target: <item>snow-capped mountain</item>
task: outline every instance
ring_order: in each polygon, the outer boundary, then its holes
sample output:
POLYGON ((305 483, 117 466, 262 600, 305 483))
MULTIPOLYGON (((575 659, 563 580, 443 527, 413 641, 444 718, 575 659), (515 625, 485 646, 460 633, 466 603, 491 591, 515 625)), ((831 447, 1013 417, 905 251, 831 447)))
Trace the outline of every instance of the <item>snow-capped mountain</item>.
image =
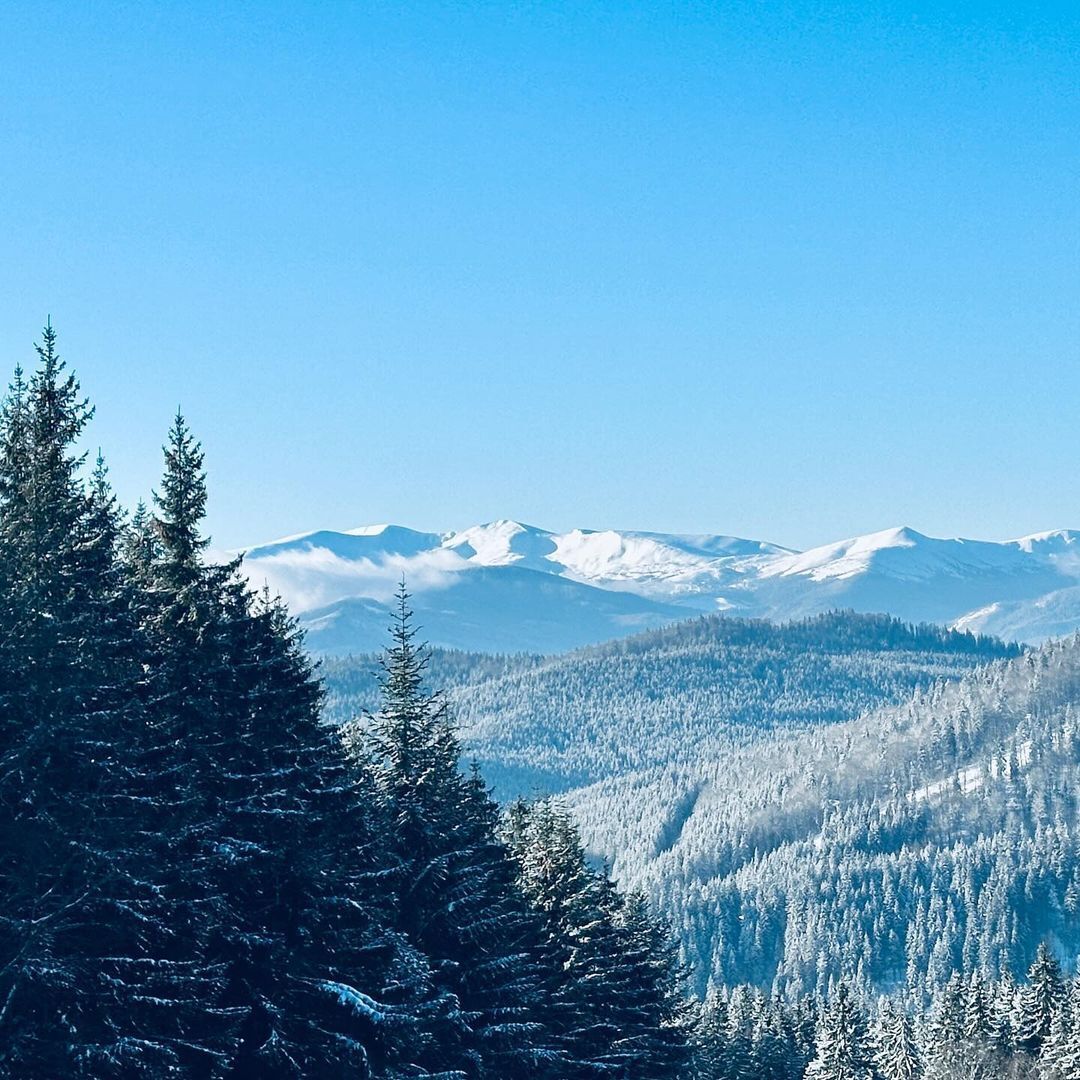
POLYGON ((311 647, 324 652, 368 651, 383 642, 386 603, 404 575, 426 635, 434 644, 467 649, 554 652, 631 633, 705 611, 782 620, 839 608, 890 613, 912 622, 930 621, 1033 643, 1080 628, 1080 534, 1062 529, 1003 542, 931 538, 909 528, 895 528, 799 552, 765 542, 722 535, 682 535, 651 532, 577 529, 560 533, 503 519, 457 532, 433 533, 389 525, 307 533, 246 549, 244 564, 251 579, 281 593, 308 626, 311 647))

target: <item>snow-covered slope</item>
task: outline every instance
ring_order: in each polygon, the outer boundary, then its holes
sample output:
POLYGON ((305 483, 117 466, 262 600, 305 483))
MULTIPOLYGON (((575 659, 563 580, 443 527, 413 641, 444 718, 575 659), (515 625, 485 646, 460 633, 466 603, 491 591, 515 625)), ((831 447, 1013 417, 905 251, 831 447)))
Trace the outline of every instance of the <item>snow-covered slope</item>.
MULTIPOLYGON (((1064 532, 1004 542, 932 538, 905 527, 850 539, 798 554, 774 559, 761 566, 749 589, 752 595, 748 603, 755 613, 772 617, 810 614, 821 610, 821 605, 847 607, 862 611, 886 611, 903 618, 953 624, 989 604, 1029 601, 1080 581, 1080 562, 1076 558, 1076 534, 1064 532)), ((1048 636, 1038 633, 1031 640, 1048 636)))
POLYGON ((280 592, 311 627, 312 647, 333 652, 369 650, 383 639, 383 607, 404 574, 434 641, 454 648, 558 652, 706 611, 779 619, 805 616, 837 608, 890 613, 910 621, 930 621, 1036 643, 1080 628, 1080 533, 1062 530, 1002 542, 932 538, 909 528, 893 528, 798 553, 766 542, 719 535, 684 535, 650 532, 576 529, 560 533, 503 519, 456 532, 434 533, 387 525, 302 534, 248 549, 244 561, 252 581, 280 592))

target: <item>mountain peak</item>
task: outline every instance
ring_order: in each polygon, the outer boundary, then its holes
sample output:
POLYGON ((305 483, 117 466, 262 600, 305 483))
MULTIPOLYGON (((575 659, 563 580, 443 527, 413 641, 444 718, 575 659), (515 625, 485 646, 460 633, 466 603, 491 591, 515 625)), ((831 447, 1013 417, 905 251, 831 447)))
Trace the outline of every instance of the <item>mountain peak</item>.
POLYGON ((866 550, 878 550, 887 548, 910 547, 931 540, 927 536, 906 525, 901 525, 862 536, 854 539, 853 543, 866 550))
POLYGON ((512 564, 547 572, 558 572, 559 568, 547 558, 557 549, 551 533, 546 530, 510 519, 500 519, 447 535, 442 544, 477 566, 504 566, 512 564))

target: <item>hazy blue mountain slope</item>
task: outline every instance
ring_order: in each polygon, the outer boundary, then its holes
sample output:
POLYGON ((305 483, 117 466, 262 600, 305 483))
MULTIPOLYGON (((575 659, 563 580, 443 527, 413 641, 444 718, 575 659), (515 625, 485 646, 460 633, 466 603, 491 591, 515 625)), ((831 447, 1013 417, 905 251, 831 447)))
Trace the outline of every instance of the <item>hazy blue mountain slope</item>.
POLYGON ((957 627, 979 633, 992 634, 1009 640, 1032 641, 1066 637, 1077 629, 1077 614, 1080 610, 1080 584, 1046 593, 1035 598, 998 601, 974 612, 958 621, 957 627))
MULTIPOLYGON (((484 567, 447 575, 438 586, 419 593, 411 601, 425 639, 435 646, 494 653, 557 653, 600 640, 615 638, 687 618, 685 609, 630 593, 605 590, 553 575, 515 566, 497 568, 484 567)), ((346 599, 301 614, 310 649, 325 656, 379 649, 386 636, 386 604, 363 597, 346 599)))

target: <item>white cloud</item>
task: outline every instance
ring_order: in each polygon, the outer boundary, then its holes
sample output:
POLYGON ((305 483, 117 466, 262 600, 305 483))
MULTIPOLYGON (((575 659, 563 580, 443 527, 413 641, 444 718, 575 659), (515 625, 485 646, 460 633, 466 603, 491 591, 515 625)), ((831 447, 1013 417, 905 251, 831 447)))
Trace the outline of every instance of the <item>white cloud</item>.
POLYGON ((344 559, 323 547, 293 549, 244 561, 243 570, 254 588, 262 588, 265 583, 272 592, 280 594, 294 612, 308 611, 350 597, 367 597, 383 603, 391 599, 403 575, 412 591, 425 591, 452 586, 456 574, 469 568, 469 563, 455 552, 447 549, 436 549, 413 556, 384 555, 376 559, 344 559))

